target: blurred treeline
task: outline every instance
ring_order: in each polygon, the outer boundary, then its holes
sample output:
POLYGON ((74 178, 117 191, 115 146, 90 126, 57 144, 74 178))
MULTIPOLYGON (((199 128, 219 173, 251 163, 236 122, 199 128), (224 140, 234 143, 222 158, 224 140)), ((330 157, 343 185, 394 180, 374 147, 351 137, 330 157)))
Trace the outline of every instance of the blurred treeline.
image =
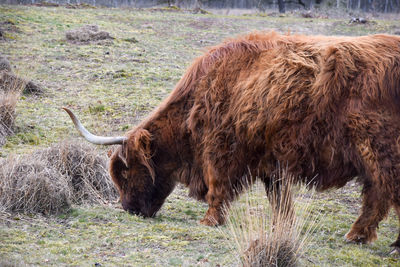
POLYGON ((400 13, 400 0, 0 0, 0 4, 38 4, 44 2, 62 4, 78 4, 85 3, 90 5, 99 6, 118 7, 122 6, 143 7, 149 7, 161 5, 172 5, 184 8, 220 8, 229 9, 233 8, 242 9, 257 9, 261 11, 268 9, 279 9, 280 12, 285 12, 285 10, 302 9, 307 10, 320 7, 327 8, 332 8, 352 10, 357 10, 367 12, 396 13, 400 13))
POLYGON ((322 7, 327 8, 333 8, 352 9, 367 12, 398 13, 400 12, 400 0, 159 0, 152 2, 164 3, 177 6, 195 6, 207 8, 243 8, 250 9, 255 8, 263 11, 267 9, 279 8, 279 4, 283 4, 288 9, 309 9, 322 7))

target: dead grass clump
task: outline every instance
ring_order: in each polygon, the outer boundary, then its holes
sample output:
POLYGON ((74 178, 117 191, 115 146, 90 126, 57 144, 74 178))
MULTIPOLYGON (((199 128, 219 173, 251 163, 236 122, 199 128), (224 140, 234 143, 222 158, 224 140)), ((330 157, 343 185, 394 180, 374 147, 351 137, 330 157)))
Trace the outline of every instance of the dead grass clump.
POLYGON ((15 125, 16 114, 15 110, 17 102, 18 101, 23 84, 15 81, 16 80, 9 80, 7 74, 9 72, 2 71, 0 74, 0 146, 4 145, 6 141, 6 137, 12 135, 14 131, 15 125))
POLYGON ((96 9, 96 6, 91 5, 86 3, 77 3, 75 4, 67 3, 65 7, 69 9, 96 9))
POLYGON ((107 157, 99 155, 99 152, 95 150, 92 146, 80 143, 65 142, 41 151, 37 152, 35 156, 42 158, 48 165, 55 169, 64 176, 70 186, 72 202, 77 204, 86 203, 105 203, 116 199, 118 194, 112 182, 107 170, 107 157))
POLYGON ((11 72, 5 71, 0 71, 0 91, 6 92, 15 91, 21 92, 25 86, 27 82, 22 79, 21 79, 11 72))
POLYGON ((238 252, 242 266, 249 267, 274 266, 297 266, 304 252, 304 248, 310 240, 311 234, 309 233, 317 227, 316 221, 312 218, 308 209, 310 208, 309 194, 304 194, 305 188, 301 188, 303 194, 299 194, 296 202, 307 202, 300 206, 294 207, 294 201, 292 201, 294 182, 292 177, 284 171, 282 171, 278 180, 283 181, 282 185, 279 189, 274 185, 269 197, 271 206, 266 199, 264 187, 259 184, 249 191, 244 197, 245 199, 239 201, 232 206, 227 216, 227 238, 232 247, 238 252), (275 207, 270 210, 270 206, 275 207))
POLYGON ((3 211, 14 212, 32 213, 51 214, 56 214, 69 209, 70 205, 69 197, 70 193, 68 185, 62 175, 55 170, 46 166, 46 164, 32 156, 18 157, 13 156, 6 159, 1 162, 0 173, 0 207, 3 211))
POLYGON ((173 5, 169 6, 161 7, 150 8, 148 10, 152 12, 183 12, 183 11, 180 7, 173 5))
POLYGON ((6 58, 0 54, 0 71, 9 71, 13 70, 11 69, 11 65, 7 59, 8 58, 6 58))
POLYGON ((32 81, 27 81, 19 77, 13 73, 8 71, 0 71, 0 91, 22 91, 23 94, 27 94, 40 95, 44 93, 44 89, 36 83, 32 81))
POLYGON ((71 204, 105 203, 117 199, 118 194, 110 178, 106 169, 106 156, 99 156, 94 148, 84 144, 69 142, 64 142, 45 149, 36 151, 29 155, 21 156, 11 156, 0 163, 0 211, 7 212, 39 213, 47 215, 60 213, 69 209, 71 204))
POLYGON ((85 25, 83 27, 71 30, 66 32, 66 39, 71 42, 74 43, 88 43, 94 41, 98 41, 110 39, 114 39, 108 32, 104 31, 99 31, 99 27, 96 25, 85 25))
POLYGON ((34 6, 45 7, 57 7, 61 6, 59 4, 45 1, 40 1, 42 2, 33 4, 34 6))
POLYGON ((41 95, 44 93, 44 89, 37 83, 32 81, 28 81, 25 86, 23 92, 24 94, 41 95))
POLYGON ((13 132, 15 124, 16 113, 15 110, 17 102, 19 97, 19 93, 17 92, 1 92, 0 90, 0 146, 4 144, 5 142, 5 137, 11 135, 13 132))

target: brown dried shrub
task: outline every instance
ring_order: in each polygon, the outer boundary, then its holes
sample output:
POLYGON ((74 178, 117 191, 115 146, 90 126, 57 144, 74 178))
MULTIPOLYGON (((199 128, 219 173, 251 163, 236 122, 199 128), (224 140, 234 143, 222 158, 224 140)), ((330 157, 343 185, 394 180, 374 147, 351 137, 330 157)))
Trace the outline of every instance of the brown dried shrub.
POLYGON ((44 92, 43 88, 36 83, 32 81, 27 81, 19 77, 13 73, 12 72, 4 71, 0 71, 0 92, 3 91, 7 92, 8 91, 17 91, 21 92, 25 94, 29 94, 40 95, 44 92))
POLYGON ((12 135, 14 131, 15 121, 16 115, 15 108, 19 97, 19 93, 15 92, 1 92, 0 90, 0 146, 4 145, 7 136, 12 135))
POLYGON ((66 211, 70 208, 71 203, 77 204, 88 203, 103 203, 116 200, 118 196, 117 192, 106 169, 107 160, 105 156, 101 156, 93 147, 79 143, 69 142, 65 142, 55 145, 49 148, 36 151, 29 155, 21 156, 11 156, 5 159, 0 162, 0 211, 8 212, 41 213, 46 215, 51 214, 55 214, 66 211))
POLYGON ((8 72, 12 71, 11 65, 7 59, 7 58, 0 54, 0 71, 10 71, 8 72))
POLYGON ((4 211, 29 213, 56 214, 64 211, 70 209, 70 189, 64 177, 53 168, 49 168, 42 161, 30 156, 12 156, 0 162, 0 209, 4 211))
POLYGON ((44 150, 33 154, 39 157, 46 161, 48 166, 51 166, 63 175, 69 184, 72 194, 72 201, 77 204, 86 203, 103 203, 117 199, 118 195, 107 170, 107 157, 100 155, 98 151, 92 146, 87 144, 76 142, 69 142, 67 141, 44 150))
POLYGON ((14 91, 21 92, 25 86, 26 85, 26 81, 17 77, 16 75, 11 72, 5 71, 0 71, 0 92, 7 92, 14 91))
POLYGON ((66 32, 66 39, 74 43, 88 43, 92 41, 98 41, 110 39, 114 39, 108 32, 104 31, 99 31, 99 27, 96 25, 85 25, 85 26, 75 29, 66 32))
POLYGON ((13 134, 15 126, 16 113, 15 110, 17 102, 19 98, 22 86, 24 86, 22 83, 16 82, 7 78, 8 76, 4 70, 3 72, 0 72, 0 146, 4 145, 6 141, 6 137, 13 134))

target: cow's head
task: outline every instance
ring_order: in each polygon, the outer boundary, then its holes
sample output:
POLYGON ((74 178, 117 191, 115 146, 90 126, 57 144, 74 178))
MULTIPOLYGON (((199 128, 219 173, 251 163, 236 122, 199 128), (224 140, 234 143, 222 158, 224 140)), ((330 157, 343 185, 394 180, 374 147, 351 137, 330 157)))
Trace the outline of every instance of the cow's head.
POLYGON ((121 145, 111 154, 110 165, 109 169, 111 177, 120 194, 120 200, 123 208, 131 213, 148 217, 153 217, 163 204, 165 199, 172 190, 173 185, 166 181, 158 174, 156 178, 156 171, 154 167, 153 160, 152 136, 147 130, 140 128, 131 131, 127 136, 119 137, 109 137, 95 136, 86 130, 75 115, 68 108, 63 108, 70 116, 77 129, 85 139, 94 144, 107 145, 121 145))

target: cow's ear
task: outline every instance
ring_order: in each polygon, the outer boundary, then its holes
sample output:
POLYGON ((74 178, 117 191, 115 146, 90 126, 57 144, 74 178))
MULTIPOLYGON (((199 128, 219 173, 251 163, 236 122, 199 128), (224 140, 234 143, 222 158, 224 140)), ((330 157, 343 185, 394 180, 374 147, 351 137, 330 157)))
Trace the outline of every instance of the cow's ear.
POLYGON ((135 134, 133 139, 135 151, 140 154, 140 157, 142 157, 146 159, 150 159, 151 157, 151 141, 152 137, 149 131, 148 131, 144 129, 139 129, 135 134))
POLYGON ((114 150, 113 152, 113 149, 109 149, 107 152, 108 159, 109 158, 111 158, 113 154, 114 150))
POLYGON ((123 144, 117 151, 118 157, 122 162, 125 166, 127 168, 129 168, 128 156, 129 154, 127 150, 127 144, 123 144))
POLYGON ((135 152, 138 153, 137 158, 138 156, 140 162, 147 168, 154 182, 155 176, 155 175, 152 158, 152 152, 151 147, 152 137, 149 131, 148 131, 144 129, 139 129, 135 135, 135 152))
POLYGON ((152 139, 150 132, 144 129, 136 129, 129 137, 127 143, 123 144, 119 156, 125 164, 127 168, 134 168, 134 163, 138 161, 147 168, 154 182, 155 175, 153 166, 152 157, 151 145, 152 139))

